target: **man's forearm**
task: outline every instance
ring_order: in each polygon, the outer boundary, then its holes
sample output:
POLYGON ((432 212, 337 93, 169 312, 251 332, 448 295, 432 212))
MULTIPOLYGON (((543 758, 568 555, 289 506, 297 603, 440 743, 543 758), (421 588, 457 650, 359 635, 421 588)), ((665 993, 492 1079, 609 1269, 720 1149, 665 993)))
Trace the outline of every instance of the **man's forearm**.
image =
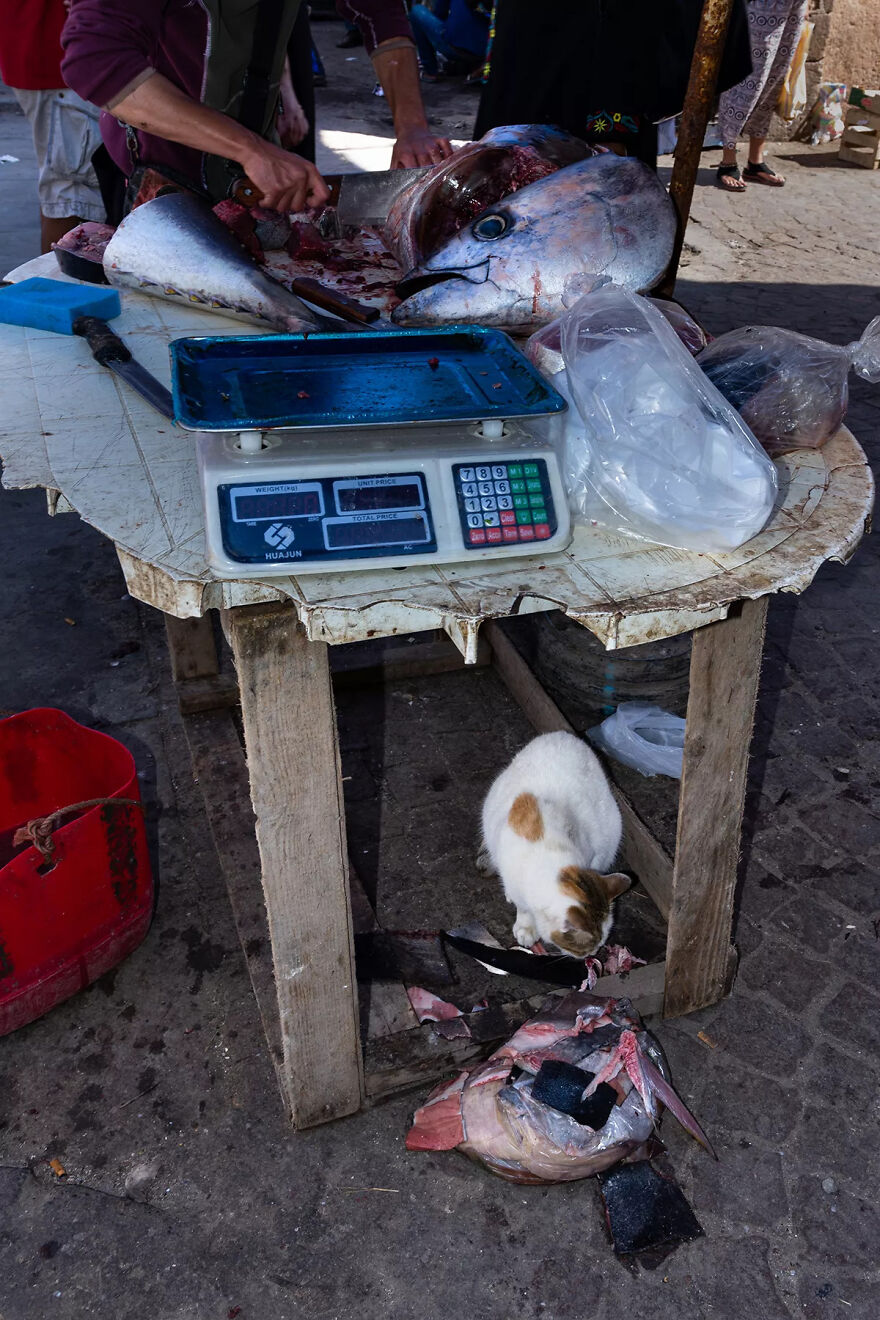
POLYGON ((211 154, 235 160, 242 164, 259 146, 259 137, 229 117, 197 102, 159 73, 154 73, 111 107, 111 112, 125 123, 158 137, 211 154))
POLYGON ((417 57, 415 46, 395 40, 377 47, 372 56, 372 62, 387 99, 395 130, 398 136, 413 128, 427 128, 427 122, 421 95, 417 57))

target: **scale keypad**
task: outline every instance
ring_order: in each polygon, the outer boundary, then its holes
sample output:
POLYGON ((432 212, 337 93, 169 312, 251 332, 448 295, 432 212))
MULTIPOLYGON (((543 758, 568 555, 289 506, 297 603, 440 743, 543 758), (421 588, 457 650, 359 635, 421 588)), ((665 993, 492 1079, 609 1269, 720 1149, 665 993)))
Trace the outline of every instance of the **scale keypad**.
POLYGON ((558 528, 545 459, 533 459, 487 465, 453 464, 453 474, 465 547, 474 549, 496 544, 519 544, 550 539, 558 528))

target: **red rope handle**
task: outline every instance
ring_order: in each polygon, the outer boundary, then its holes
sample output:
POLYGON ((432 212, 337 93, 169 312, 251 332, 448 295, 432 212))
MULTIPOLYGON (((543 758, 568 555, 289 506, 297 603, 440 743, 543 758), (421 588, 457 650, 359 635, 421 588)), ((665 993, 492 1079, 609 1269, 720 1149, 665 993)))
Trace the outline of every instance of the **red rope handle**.
POLYGON ((116 798, 99 798, 68 805, 42 818, 34 818, 18 829, 13 836, 13 846, 31 843, 42 855, 46 861, 51 861, 55 851, 53 832, 64 817, 99 806, 125 805, 143 808, 143 804, 135 800, 116 798))

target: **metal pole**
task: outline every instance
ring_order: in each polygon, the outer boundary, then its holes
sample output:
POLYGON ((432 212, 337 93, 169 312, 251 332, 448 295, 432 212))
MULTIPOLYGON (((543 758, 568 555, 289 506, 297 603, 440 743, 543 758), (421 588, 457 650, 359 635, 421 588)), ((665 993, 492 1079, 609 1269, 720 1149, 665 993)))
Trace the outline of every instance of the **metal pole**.
POLYGON ((658 292, 668 297, 673 294, 705 134, 713 104, 724 45, 734 0, 704 0, 679 129, 669 192, 678 213, 678 230, 671 262, 658 292))

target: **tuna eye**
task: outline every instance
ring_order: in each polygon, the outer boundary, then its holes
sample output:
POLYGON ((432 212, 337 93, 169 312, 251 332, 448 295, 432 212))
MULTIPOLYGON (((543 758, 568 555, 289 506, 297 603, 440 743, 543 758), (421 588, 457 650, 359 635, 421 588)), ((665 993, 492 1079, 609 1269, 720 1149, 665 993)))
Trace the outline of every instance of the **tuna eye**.
POLYGON ((493 213, 482 217, 475 222, 472 227, 472 234, 477 240, 490 241, 499 238, 507 231, 510 225, 509 217, 499 213, 493 213))

